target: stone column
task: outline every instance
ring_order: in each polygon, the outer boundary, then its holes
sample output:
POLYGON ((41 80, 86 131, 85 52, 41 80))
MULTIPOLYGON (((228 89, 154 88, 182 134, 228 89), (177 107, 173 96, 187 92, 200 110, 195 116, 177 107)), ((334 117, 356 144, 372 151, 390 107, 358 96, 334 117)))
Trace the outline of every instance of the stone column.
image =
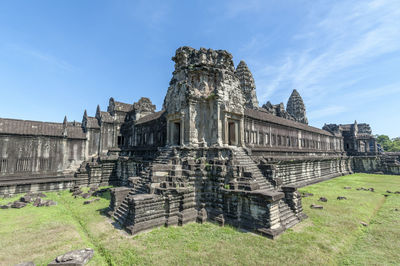
POLYGON ((242 116, 241 120, 240 118, 239 134, 239 142, 238 146, 245 146, 244 139, 244 117, 242 116))
POLYGON ((235 136, 234 145, 238 146, 239 140, 239 123, 237 122, 234 123, 235 127, 235 136))
POLYGON ((269 137, 268 135, 269 141, 269 146, 272 147, 272 130, 270 125, 269 127, 269 137))
POLYGON ((84 158, 83 160, 87 160, 88 159, 90 154, 89 153, 89 144, 91 140, 91 134, 89 132, 91 131, 87 130, 86 131, 85 149, 84 158))
POLYGON ((98 156, 100 156, 102 154, 103 140, 102 141, 103 137, 103 127, 104 126, 100 125, 99 137, 98 150, 98 156))
POLYGON ((221 105, 219 101, 217 101, 217 142, 218 146, 222 146, 222 128, 224 126, 220 123, 222 123, 221 116, 221 105))
MULTIPOLYGON (((170 122, 168 118, 167 119, 166 127, 167 131, 166 140, 166 144, 167 146, 171 144, 170 137, 171 135, 170 122)), ((136 142, 136 137, 135 139, 135 144, 136 142)))
POLYGON ((185 133, 185 114, 183 113, 181 113, 181 122, 180 129, 181 133, 180 136, 180 140, 181 146, 184 146, 185 145, 184 141, 185 137, 184 139, 185 133))
POLYGON ((224 143, 225 145, 229 145, 229 136, 228 121, 226 112, 224 112, 223 124, 224 132, 224 143))
POLYGON ((198 117, 196 117, 197 113, 197 112, 194 105, 195 103, 192 101, 190 101, 189 104, 188 123, 189 123, 188 128, 189 126, 189 141, 189 145, 198 146, 198 130, 196 127, 196 119, 198 119, 198 117))

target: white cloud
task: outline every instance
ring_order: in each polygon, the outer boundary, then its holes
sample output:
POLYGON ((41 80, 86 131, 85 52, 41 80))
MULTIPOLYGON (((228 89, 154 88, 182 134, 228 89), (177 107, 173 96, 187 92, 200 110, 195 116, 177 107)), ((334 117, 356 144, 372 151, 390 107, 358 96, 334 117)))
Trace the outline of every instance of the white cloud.
POLYGON ((77 69, 76 67, 63 60, 56 57, 52 55, 30 48, 28 48, 18 45, 12 44, 7 46, 10 49, 19 53, 29 56, 45 63, 63 70, 70 71, 76 71, 77 69))
POLYGON ((335 105, 331 106, 325 107, 324 108, 312 111, 308 113, 308 118, 311 119, 318 119, 322 118, 336 115, 344 112, 347 110, 346 107, 337 105, 338 106, 334 106, 335 105))
POLYGON ((363 90, 361 91, 353 92, 346 94, 345 95, 346 98, 352 99, 356 98, 363 101, 364 102, 370 100, 372 101, 379 97, 386 96, 394 94, 398 95, 400 100, 400 83, 395 83, 393 84, 386 85, 384 86, 380 86, 377 88, 363 90))
POLYGON ((295 88, 301 92, 304 97, 312 97, 316 95, 323 96, 326 92, 327 87, 333 88, 332 80, 339 83, 352 83, 350 79, 359 80, 359 76, 347 77, 346 81, 338 79, 339 74, 345 74, 358 68, 381 56, 394 52, 400 51, 400 2, 395 0, 380 0, 376 1, 362 1, 354 2, 346 1, 340 2, 332 1, 333 5, 323 19, 320 13, 312 10, 309 20, 293 38, 297 41, 304 41, 305 47, 298 52, 295 47, 287 51, 282 62, 264 67, 270 72, 255 71, 259 95, 263 98, 268 97, 279 88, 285 87, 287 90, 295 88))

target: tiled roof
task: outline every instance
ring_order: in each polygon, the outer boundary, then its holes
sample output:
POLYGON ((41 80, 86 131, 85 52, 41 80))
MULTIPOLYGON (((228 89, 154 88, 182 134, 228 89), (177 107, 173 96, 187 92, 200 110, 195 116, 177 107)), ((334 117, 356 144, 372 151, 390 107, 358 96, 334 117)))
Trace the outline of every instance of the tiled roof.
POLYGON ((0 118, 0 134, 9 134, 30 135, 34 135, 57 136, 62 136, 63 132, 63 123, 54 123, 34 121, 12 119, 0 118))
POLYGON ((77 125, 78 126, 68 126, 67 129, 67 138, 78 139, 86 139, 86 134, 83 132, 82 127, 77 125))
POLYGON ((165 112, 165 110, 161 110, 163 111, 156 112, 148 115, 141 118, 136 121, 136 124, 141 124, 146 123, 153 120, 160 118, 165 112))
POLYGON ((278 124, 284 126, 291 127, 311 132, 325 135, 330 136, 334 136, 334 135, 327 131, 317 128, 309 126, 305 124, 293 121, 276 116, 262 111, 251 109, 245 109, 245 113, 244 111, 245 116, 263 121, 266 121, 271 123, 278 124))
POLYGON ((98 123, 98 121, 96 117, 87 117, 87 128, 100 128, 100 127, 98 123))
MULTIPOLYGON (((14 119, 0 118, 0 134, 24 135, 31 136, 46 136, 63 137, 64 127, 63 123, 42 122, 38 121, 20 120, 14 119)), ((85 139, 86 137, 79 123, 74 126, 68 122, 67 129, 67 137, 72 138, 85 139)))

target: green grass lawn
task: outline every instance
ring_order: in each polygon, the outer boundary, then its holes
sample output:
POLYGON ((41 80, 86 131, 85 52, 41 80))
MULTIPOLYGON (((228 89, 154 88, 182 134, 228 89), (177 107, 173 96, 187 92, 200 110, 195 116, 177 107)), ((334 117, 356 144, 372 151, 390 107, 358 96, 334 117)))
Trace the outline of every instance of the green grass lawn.
MULTIPOLYGON (((24 261, 33 261, 38 265, 45 265, 57 256, 74 249, 89 247, 95 249, 95 255, 88 265, 172 265, 194 265, 198 264, 221 265, 245 264, 250 265, 280 265, 284 264, 307 265, 313 264, 348 265, 400 265, 400 194, 391 194, 386 199, 383 195, 387 190, 400 191, 400 176, 357 174, 334 179, 303 188, 301 192, 314 193, 312 197, 303 198, 303 208, 309 218, 288 230, 274 241, 251 233, 242 232, 228 226, 220 227, 212 223, 200 224, 192 223, 181 227, 159 228, 132 237, 123 231, 114 228, 109 219, 101 214, 110 203, 107 197, 88 205, 83 205, 84 198, 74 199, 69 192, 47 193, 48 197, 58 202, 57 206, 36 208, 30 205, 24 208, 0 210, 0 265, 11 265, 24 261), (309 209, 312 203, 324 205, 324 210, 309 209), (375 188, 375 192, 356 190, 357 187, 375 188), (329 200, 325 203, 317 201, 322 195, 329 200), (337 196, 345 196, 348 200, 337 200, 337 196), (368 227, 361 226, 361 222, 369 223, 368 227), (345 190, 343 186, 352 186, 351 190, 345 190)), ((1 199, 0 204, 4 204, 14 199, 1 199)))

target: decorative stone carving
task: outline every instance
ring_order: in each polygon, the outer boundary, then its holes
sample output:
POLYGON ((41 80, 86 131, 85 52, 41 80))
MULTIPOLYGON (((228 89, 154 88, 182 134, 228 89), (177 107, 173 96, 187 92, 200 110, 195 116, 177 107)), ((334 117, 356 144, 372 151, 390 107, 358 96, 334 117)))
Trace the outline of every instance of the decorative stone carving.
POLYGON ((291 120, 295 120, 285 109, 284 104, 282 103, 274 105, 271 104, 269 100, 267 103, 262 106, 263 109, 272 114, 276 116, 291 120))
POLYGON ((133 110, 134 120, 138 120, 143 117, 154 113, 156 108, 156 106, 152 104, 151 100, 149 98, 143 97, 139 99, 139 101, 134 103, 133 106, 133 110))
POLYGON ((139 99, 139 101, 133 104, 133 110, 137 113, 147 112, 148 113, 154 113, 156 108, 156 106, 152 104, 151 100, 150 99, 146 97, 143 97, 139 99))
POLYGON ((175 69, 164 101, 163 108, 166 112, 168 118, 171 122, 167 125, 171 129, 168 138, 172 144, 177 144, 179 137, 181 141, 180 145, 199 145, 203 146, 218 145, 222 145, 223 134, 225 123, 224 119, 225 113, 233 113, 239 115, 239 119, 243 116, 244 108, 244 99, 239 80, 236 76, 231 54, 223 50, 202 49, 198 50, 188 47, 182 47, 177 50, 175 55, 172 59, 175 63, 175 69), (180 137, 175 136, 180 131, 180 137))

